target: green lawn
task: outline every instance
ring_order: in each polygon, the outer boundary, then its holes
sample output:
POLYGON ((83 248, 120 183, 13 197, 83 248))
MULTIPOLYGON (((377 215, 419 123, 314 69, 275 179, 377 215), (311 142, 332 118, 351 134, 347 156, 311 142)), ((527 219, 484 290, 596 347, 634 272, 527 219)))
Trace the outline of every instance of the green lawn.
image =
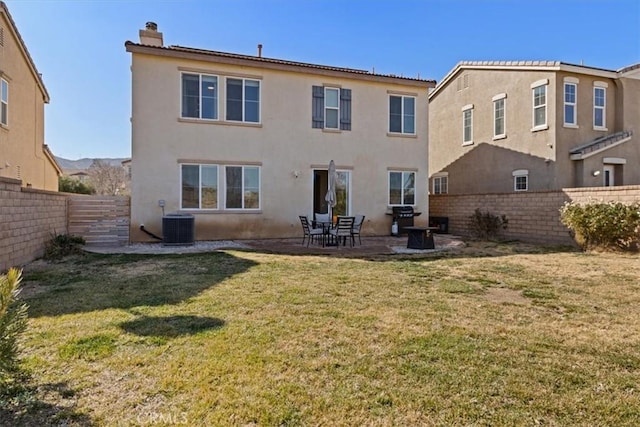
POLYGON ((30 324, 24 340, 24 364, 31 376, 31 388, 11 402, 3 402, 0 418, 1 425, 265 425, 377 425, 640 426, 640 256, 623 254, 589 254, 513 244, 472 244, 463 251, 418 258, 398 255, 362 259, 313 256, 288 256, 236 251, 187 255, 87 255, 52 264, 36 263, 24 269, 24 298, 29 305, 30 324))

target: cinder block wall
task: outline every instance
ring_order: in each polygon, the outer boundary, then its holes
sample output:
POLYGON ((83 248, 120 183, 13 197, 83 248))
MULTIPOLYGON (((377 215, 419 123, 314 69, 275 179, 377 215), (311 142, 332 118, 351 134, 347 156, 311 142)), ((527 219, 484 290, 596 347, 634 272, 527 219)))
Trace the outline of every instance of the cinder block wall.
POLYGON ((67 234, 67 194, 27 188, 21 188, 21 180, 0 177, 0 272, 5 272, 11 267, 19 267, 43 255, 45 242, 49 240, 54 233, 61 234, 67 234))
POLYGON ((618 187, 596 187, 564 189, 557 191, 457 195, 431 195, 429 199, 430 216, 449 217, 449 233, 465 236, 470 236, 469 218, 477 208, 499 215, 507 215, 508 227, 501 235, 508 239, 516 239, 527 242, 550 244, 575 244, 569 234, 569 230, 560 222, 560 209, 565 202, 573 201, 577 203, 619 201, 625 203, 640 202, 640 186, 622 186, 618 187))

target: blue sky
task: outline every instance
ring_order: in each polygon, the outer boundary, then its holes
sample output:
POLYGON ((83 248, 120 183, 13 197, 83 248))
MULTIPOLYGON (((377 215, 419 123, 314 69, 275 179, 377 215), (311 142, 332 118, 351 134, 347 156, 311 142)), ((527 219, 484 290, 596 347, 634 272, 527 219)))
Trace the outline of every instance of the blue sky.
POLYGON ((440 81, 460 60, 554 60, 615 70, 640 61, 640 0, 264 0, 4 0, 52 97, 45 109, 45 141, 55 155, 69 159, 130 156, 130 56, 123 47, 126 40, 138 42, 138 32, 148 20, 156 22, 166 45, 176 45, 254 55, 258 43, 263 44, 263 56, 304 62, 364 69, 440 81))

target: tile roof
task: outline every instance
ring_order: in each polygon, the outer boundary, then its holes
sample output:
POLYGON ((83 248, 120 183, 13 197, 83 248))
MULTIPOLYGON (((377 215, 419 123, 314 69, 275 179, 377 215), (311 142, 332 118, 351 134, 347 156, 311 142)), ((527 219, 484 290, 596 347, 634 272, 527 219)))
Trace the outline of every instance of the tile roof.
POLYGON ((408 77, 391 74, 379 74, 367 70, 332 66, 278 59, 265 57, 240 54, 187 47, 177 45, 163 46, 155 46, 136 43, 128 41, 124 43, 128 50, 131 47, 140 47, 160 50, 169 53, 181 53, 199 55, 203 55, 218 58, 224 58, 232 60, 249 61, 266 64, 289 66, 314 70, 320 70, 365 76, 386 78, 397 79, 419 83, 428 83, 435 86, 435 80, 423 79, 419 77, 408 77))

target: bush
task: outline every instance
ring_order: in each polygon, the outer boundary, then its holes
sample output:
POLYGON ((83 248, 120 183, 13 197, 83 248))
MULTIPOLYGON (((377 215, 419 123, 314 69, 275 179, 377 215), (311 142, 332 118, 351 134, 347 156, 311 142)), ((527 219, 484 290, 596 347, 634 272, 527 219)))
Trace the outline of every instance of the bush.
POLYGON ((620 202, 596 203, 590 203, 582 205, 570 202, 564 204, 560 210, 562 223, 569 228, 575 240, 584 250, 595 249, 610 250, 614 249, 631 250, 638 250, 640 243, 640 203, 624 204, 620 202))
POLYGON ((62 192, 81 194, 95 194, 96 192, 93 186, 80 181, 80 180, 64 176, 59 177, 59 191, 62 192))
POLYGON ((496 238, 501 230, 507 229, 508 221, 505 215, 496 215, 490 212, 483 212, 477 207, 473 215, 470 216, 470 227, 474 235, 479 238, 488 240, 496 238))
POLYGON ((27 305, 19 301, 17 297, 20 291, 21 271, 11 268, 6 275, 0 275, 0 391, 2 395, 10 394, 10 390, 17 386, 16 381, 22 377, 18 357, 19 353, 18 338, 25 330, 27 326, 27 305))
POLYGON ((44 258, 50 260, 60 259, 68 255, 77 254, 82 252, 81 246, 85 244, 85 240, 81 237, 67 234, 54 234, 52 238, 45 244, 45 253, 44 258))

